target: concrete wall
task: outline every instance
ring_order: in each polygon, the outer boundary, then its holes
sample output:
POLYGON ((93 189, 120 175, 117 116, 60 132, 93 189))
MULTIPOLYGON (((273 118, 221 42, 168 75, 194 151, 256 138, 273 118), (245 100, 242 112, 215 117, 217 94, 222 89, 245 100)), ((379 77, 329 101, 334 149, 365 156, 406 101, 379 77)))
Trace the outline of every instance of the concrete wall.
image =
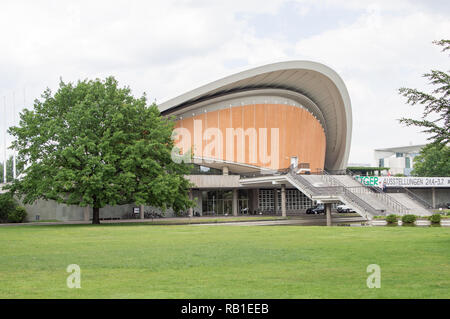
MULTIPOLYGON (((436 208, 444 206, 445 204, 450 202, 450 188, 435 188, 435 206, 436 208)), ((427 202, 431 205, 433 204, 432 192, 432 188, 408 188, 409 190, 427 202)), ((396 192, 396 188, 388 188, 388 192, 396 192)))
POLYGON ((299 163, 309 163, 311 170, 323 169, 325 160, 326 140, 324 129, 318 120, 306 109, 290 105, 272 103, 274 104, 260 104, 236 106, 199 114, 188 118, 184 118, 176 122, 176 128, 187 129, 190 133, 190 138, 178 138, 176 143, 183 153, 193 149, 195 156, 211 158, 275 169, 286 168, 290 166, 290 158, 294 156, 298 158, 299 163), (238 148, 237 137, 227 139, 226 128, 255 129, 256 141, 247 137, 241 137, 244 144, 244 148, 238 148), (211 154, 202 154, 210 143, 214 146, 215 137, 208 141, 199 142, 207 129, 219 129, 222 135, 223 142, 217 144, 211 154), (258 151, 260 138, 259 133, 261 128, 267 128, 267 154, 271 156, 279 155, 277 160, 272 160, 267 164, 258 151), (274 146, 278 148, 278 153, 271 149, 271 128, 279 128, 279 137, 274 146), (234 146, 233 158, 227 158, 227 148, 230 144, 234 146), (201 127, 194 129, 194 121, 201 123, 201 127), (198 141, 194 140, 195 130, 199 131, 198 141), (237 156, 242 152, 243 159, 237 156), (196 144, 203 143, 203 148, 196 144))
POLYGON ((185 177, 194 184, 196 188, 234 188, 241 187, 240 181, 240 175, 186 175, 185 177))
MULTIPOLYGON (((435 188, 435 207, 437 208, 445 205, 445 204, 450 202, 450 188, 435 188)), ((432 189, 430 188, 422 188, 420 189, 410 188, 408 189, 429 203, 432 204, 433 200, 432 199, 432 189)))
MULTIPOLYGON (((36 221, 36 215, 39 215, 39 220, 77 221, 81 221, 84 220, 84 208, 82 207, 70 205, 60 204, 54 201, 37 200, 33 205, 25 205, 28 216, 28 221, 36 221)), ((133 205, 129 205, 111 206, 107 206, 101 209, 100 210, 100 218, 118 218, 125 219, 127 218, 127 214, 133 211, 133 207, 138 207, 137 205, 133 205)), ((161 210, 153 207, 145 206, 144 211, 148 210, 153 211, 161 212, 161 210)), ((173 216, 172 210, 167 210, 164 215, 168 217, 173 216)), ((90 218, 92 218, 92 207, 90 210, 90 218)))

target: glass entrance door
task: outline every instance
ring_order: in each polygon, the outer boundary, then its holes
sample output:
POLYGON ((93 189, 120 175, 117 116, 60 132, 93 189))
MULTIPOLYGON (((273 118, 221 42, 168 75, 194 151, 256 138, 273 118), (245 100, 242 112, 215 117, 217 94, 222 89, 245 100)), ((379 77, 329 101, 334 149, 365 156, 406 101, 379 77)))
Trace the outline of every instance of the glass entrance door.
MULTIPOLYGON (((208 191, 202 191, 202 214, 205 215, 228 215, 228 216, 233 214, 233 194, 232 190, 212 190, 208 191)), ((238 197, 238 214, 247 214, 249 207, 248 194, 247 190, 239 190, 238 197)))
POLYGON ((232 215, 232 200, 230 199, 224 199, 223 202, 223 209, 222 214, 225 215, 232 215))
POLYGON ((248 214, 249 212, 249 206, 248 199, 239 199, 238 202, 238 213, 244 215, 248 214))

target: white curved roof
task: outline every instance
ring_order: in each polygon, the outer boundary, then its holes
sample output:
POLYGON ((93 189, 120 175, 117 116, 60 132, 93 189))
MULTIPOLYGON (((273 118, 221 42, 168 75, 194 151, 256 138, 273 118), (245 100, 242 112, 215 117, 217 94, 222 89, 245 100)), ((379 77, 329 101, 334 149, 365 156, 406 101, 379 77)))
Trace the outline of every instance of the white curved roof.
POLYGON ((319 108, 325 121, 327 146, 326 150, 325 167, 330 170, 343 169, 347 165, 350 148, 352 128, 352 117, 350 97, 344 83, 338 74, 330 68, 322 64, 309 61, 289 61, 270 64, 240 72, 207 84, 174 98, 159 105, 159 109, 162 114, 176 113, 183 108, 202 102, 232 93, 258 89, 279 89, 285 91, 290 91, 307 97, 319 108))

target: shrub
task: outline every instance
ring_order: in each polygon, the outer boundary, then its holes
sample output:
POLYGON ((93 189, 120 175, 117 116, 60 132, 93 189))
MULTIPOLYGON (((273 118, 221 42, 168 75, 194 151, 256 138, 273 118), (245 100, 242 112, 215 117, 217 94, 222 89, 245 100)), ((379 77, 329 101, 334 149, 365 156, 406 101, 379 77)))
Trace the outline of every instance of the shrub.
POLYGON ((415 222, 417 218, 416 217, 415 215, 407 214, 408 215, 403 215, 402 218, 402 223, 407 224, 411 224, 415 222))
POLYGON ((0 222, 7 222, 8 220, 8 215, 13 212, 14 212, 17 206, 17 204, 13 197, 8 193, 2 193, 4 194, 0 194, 0 222))
POLYGON ((15 223, 21 223, 25 221, 27 216, 27 213, 25 207, 19 206, 18 205, 15 209, 8 214, 8 222, 15 223))
POLYGON ((387 216, 386 219, 386 220, 388 224, 392 224, 397 223, 397 216, 393 214, 391 214, 387 216))
POLYGON ((429 219, 432 222, 430 223, 434 223, 436 224, 440 223, 441 217, 441 215, 439 214, 434 214, 430 216, 429 219))

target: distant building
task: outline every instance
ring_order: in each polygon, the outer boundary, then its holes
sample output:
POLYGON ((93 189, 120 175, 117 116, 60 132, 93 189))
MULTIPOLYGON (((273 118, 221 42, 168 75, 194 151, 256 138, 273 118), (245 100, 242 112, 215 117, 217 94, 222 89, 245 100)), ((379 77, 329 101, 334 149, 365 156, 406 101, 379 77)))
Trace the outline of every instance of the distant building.
POLYGON ((349 162, 348 167, 369 167, 372 165, 368 163, 350 163, 349 162))
POLYGON ((419 145, 414 145, 398 147, 378 149, 374 149, 374 156, 378 167, 389 167, 389 171, 392 175, 399 174, 403 174, 407 176, 410 176, 413 169, 414 158, 418 155, 425 144, 419 145))

